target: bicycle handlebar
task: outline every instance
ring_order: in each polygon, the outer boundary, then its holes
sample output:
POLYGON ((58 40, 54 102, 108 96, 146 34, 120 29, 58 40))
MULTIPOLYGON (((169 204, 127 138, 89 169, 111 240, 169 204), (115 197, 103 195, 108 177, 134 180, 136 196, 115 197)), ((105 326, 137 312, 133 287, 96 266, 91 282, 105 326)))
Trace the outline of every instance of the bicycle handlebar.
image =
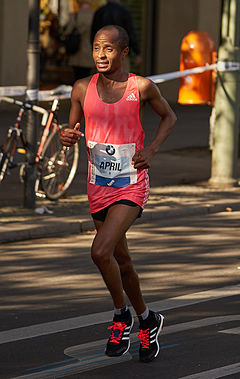
MULTIPOLYGON (((3 101, 7 102, 8 103, 14 104, 20 107, 22 107, 28 110, 31 110, 37 113, 39 113, 43 115, 42 118, 41 125, 45 126, 46 122, 47 122, 48 116, 49 114, 47 110, 39 106, 30 104, 29 103, 20 101, 13 98, 2 96, 0 98, 0 102, 3 101)), ((54 111, 56 110, 58 102, 58 100, 55 100, 52 105, 52 106, 51 110, 54 111)))
POLYGON ((26 108, 26 109, 33 110, 33 111, 38 113, 43 114, 47 113, 47 110, 41 107, 35 105, 29 104, 30 103, 20 101, 13 98, 2 96, 4 97, 0 97, 0 101, 4 101, 9 103, 18 105, 18 106, 26 108))

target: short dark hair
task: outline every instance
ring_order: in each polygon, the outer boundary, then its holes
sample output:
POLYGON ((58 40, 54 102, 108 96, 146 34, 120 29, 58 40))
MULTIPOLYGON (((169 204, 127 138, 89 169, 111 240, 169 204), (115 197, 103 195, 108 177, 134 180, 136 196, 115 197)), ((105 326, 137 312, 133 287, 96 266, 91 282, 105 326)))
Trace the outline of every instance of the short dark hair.
POLYGON ((129 38, 128 34, 125 29, 118 25, 107 25, 98 30, 98 31, 96 34, 100 32, 101 31, 108 30, 110 31, 114 29, 118 31, 119 43, 121 50, 123 50, 128 47, 129 47, 129 38))

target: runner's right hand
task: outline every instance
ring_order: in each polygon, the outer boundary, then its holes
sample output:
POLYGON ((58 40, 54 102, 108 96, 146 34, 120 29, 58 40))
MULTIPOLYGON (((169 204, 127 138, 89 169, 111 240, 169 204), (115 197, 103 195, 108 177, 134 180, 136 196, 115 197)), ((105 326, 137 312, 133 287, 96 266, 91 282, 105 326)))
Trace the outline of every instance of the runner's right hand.
POLYGON ((81 139, 80 138, 84 136, 84 135, 80 130, 80 123, 77 123, 74 128, 75 129, 69 128, 67 128, 63 130, 61 130, 60 136, 63 146, 71 147, 72 146, 77 142, 81 139))

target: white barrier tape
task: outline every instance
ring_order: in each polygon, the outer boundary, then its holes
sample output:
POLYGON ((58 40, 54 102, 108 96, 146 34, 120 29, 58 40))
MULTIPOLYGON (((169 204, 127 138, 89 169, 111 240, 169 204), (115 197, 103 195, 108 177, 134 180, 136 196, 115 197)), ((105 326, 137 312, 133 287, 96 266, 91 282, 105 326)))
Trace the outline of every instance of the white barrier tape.
POLYGON ((39 91, 39 94, 38 99, 41 101, 53 101, 56 97, 59 99, 69 99, 71 96, 72 86, 68 85, 61 85, 51 90, 45 90, 39 91))
MULTIPOLYGON (((148 76, 149 79, 156 83, 160 83, 171 80, 190 75, 202 73, 206 71, 212 70, 216 70, 220 72, 229 71, 236 71, 240 70, 240 62, 229 62, 219 61, 215 64, 207 65, 205 66, 195 67, 191 69, 181 71, 177 71, 163 74, 157 75, 148 76)), ((69 99, 71 96, 72 86, 68 85, 61 85, 51 90, 42 90, 38 92, 38 101, 53 101, 56 97, 59 99, 69 99)), ((7 87, 0 87, 0 96, 18 96, 25 95, 27 90, 26 86, 9 86, 7 87)), ((38 91, 36 90, 30 90, 33 91, 38 91)))
POLYGON ((37 89, 30 89, 26 91, 26 94, 27 100, 32 101, 34 101, 38 99, 38 94, 39 90, 37 89))
MULTIPOLYGON (((38 91, 38 94, 37 99, 40 101, 53 101, 56 97, 59 99, 69 99, 71 95, 72 87, 73 86, 67 85, 61 85, 52 90, 44 90, 38 91)), ((29 95, 28 99, 31 100, 36 100, 36 98, 33 99, 32 96, 36 96, 36 91, 38 90, 27 90, 27 86, 8 86, 6 87, 0 87, 0 96, 22 96, 26 94, 29 95), (33 91, 35 92, 30 92, 33 91)))
POLYGON ((181 71, 172 72, 164 74, 149 76, 148 75, 148 79, 149 79, 156 83, 161 83, 170 80, 176 79, 185 76, 189 76, 187 75, 202 73, 206 71, 215 69, 217 68, 217 64, 211 64, 213 65, 208 65, 185 70, 181 71))
POLYGON ((240 62, 232 62, 222 61, 218 61, 217 64, 217 69, 219 72, 230 71, 236 71, 240 70, 240 62))
POLYGON ((9 86, 7 87, 0 87, 0 96, 20 96, 25 95, 26 91, 26 86, 9 86))
POLYGON ((181 71, 172 72, 164 74, 149 76, 147 77, 151 80, 156 83, 160 83, 171 80, 190 75, 195 74, 203 73, 203 72, 211 70, 215 70, 215 69, 220 72, 229 71, 236 71, 240 70, 240 62, 229 62, 219 61, 215 64, 207 65, 181 71))

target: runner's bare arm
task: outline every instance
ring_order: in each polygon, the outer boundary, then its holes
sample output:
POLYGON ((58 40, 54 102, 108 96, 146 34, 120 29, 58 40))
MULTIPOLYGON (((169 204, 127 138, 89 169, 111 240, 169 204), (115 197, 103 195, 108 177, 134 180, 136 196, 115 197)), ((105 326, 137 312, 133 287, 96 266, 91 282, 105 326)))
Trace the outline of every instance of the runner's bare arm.
POLYGON ((83 116, 83 110, 81 100, 83 87, 80 82, 76 82, 73 88, 71 96, 71 106, 69 118, 69 127, 61 132, 61 140, 64 146, 70 147, 71 146, 75 144, 83 135, 83 134, 80 130, 80 122, 83 116))
POLYGON ((137 151, 133 157, 134 168, 141 169, 149 168, 154 155, 158 152, 161 145, 169 135, 176 121, 176 116, 167 102, 162 96, 159 89, 153 82, 146 78, 138 77, 138 81, 139 89, 141 100, 144 103, 148 102, 153 110, 158 114, 161 118, 155 137, 149 145, 139 151, 137 151))

